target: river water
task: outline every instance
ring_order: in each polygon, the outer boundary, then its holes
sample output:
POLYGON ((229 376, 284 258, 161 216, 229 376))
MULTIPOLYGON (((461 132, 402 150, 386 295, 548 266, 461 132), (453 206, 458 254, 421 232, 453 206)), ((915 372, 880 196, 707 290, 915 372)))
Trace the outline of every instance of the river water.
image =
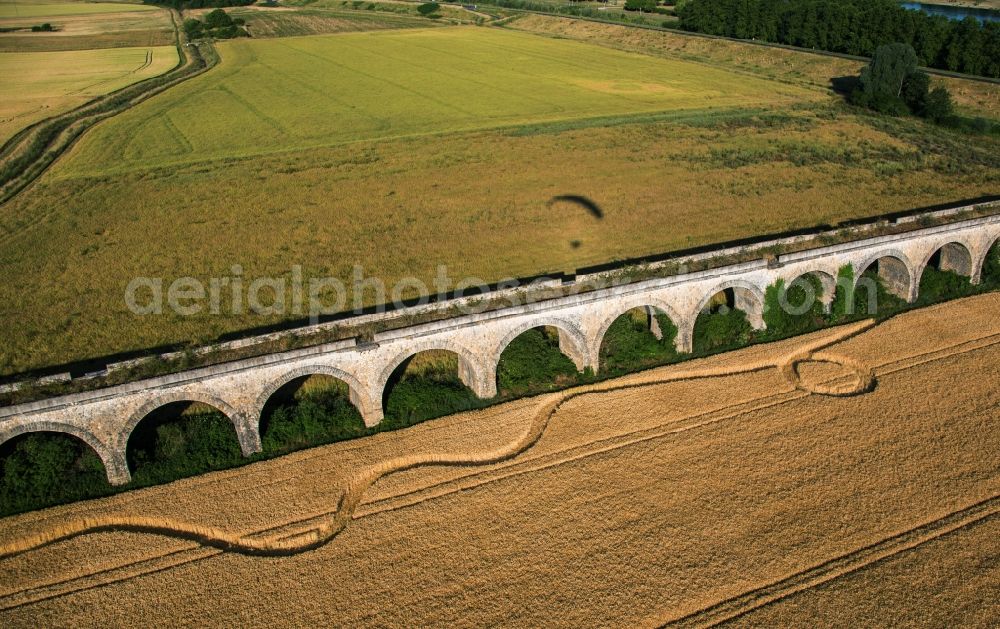
POLYGON ((901 2, 902 6, 908 9, 921 11, 933 15, 940 15, 948 18, 952 20, 961 20, 968 16, 972 16, 981 22, 994 21, 1000 21, 1000 11, 981 8, 962 7, 946 5, 928 4, 917 2, 901 2))

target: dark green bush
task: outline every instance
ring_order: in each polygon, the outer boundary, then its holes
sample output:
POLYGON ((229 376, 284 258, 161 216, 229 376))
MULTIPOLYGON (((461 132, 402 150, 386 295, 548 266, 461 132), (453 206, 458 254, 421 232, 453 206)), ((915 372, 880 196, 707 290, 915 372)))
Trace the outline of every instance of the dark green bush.
POLYGON ((835 294, 829 318, 832 323, 840 323, 867 318, 884 318, 905 310, 909 305, 905 300, 888 291, 873 265, 858 279, 854 281, 854 269, 849 265, 840 269, 835 294))
POLYGON ((950 94, 946 88, 938 86, 928 93, 924 107, 923 115, 936 123, 941 123, 954 115, 954 105, 950 94))
POLYGON ((618 374, 676 361, 680 358, 675 348, 677 328, 668 316, 661 314, 655 315, 663 338, 658 340, 650 330, 649 322, 644 313, 639 317, 630 312, 619 317, 614 321, 605 334, 600 351, 600 368, 603 374, 618 374))
POLYGON ((972 285, 969 278, 958 274, 952 271, 941 270, 929 265, 924 271, 920 281, 917 305, 926 305, 973 294, 976 289, 972 285))
POLYGON ((927 98, 930 88, 930 77, 926 72, 920 71, 914 71, 905 78, 902 87, 901 95, 910 111, 917 115, 924 116, 925 114, 927 98))
POLYGON ((560 352, 558 344, 558 334, 545 329, 534 328, 518 336, 502 352, 497 369, 499 394, 505 397, 515 397, 551 389, 557 384, 567 384, 576 380, 577 372, 575 365, 570 359, 560 352))
POLYGON ((418 13, 422 15, 427 16, 437 12, 441 6, 436 2, 429 2, 419 5, 417 8, 418 13))
POLYGON ((627 11, 634 11, 653 12, 657 4, 656 0, 626 0, 623 8, 627 11))
POLYGON ((0 482, 0 516, 3 516, 71 501, 107 495, 115 491, 107 481, 104 467, 96 453, 89 446, 69 435, 58 433, 38 432, 25 435, 11 440, 0 446, 0 459, 2 463, 0 482))
POLYGON ((786 287, 782 279, 768 287, 765 293, 764 318, 768 336, 775 338, 781 338, 801 334, 821 328, 826 322, 826 315, 823 310, 822 295, 822 285, 819 279, 811 274, 798 278, 786 287))
POLYGON ((983 265, 981 281, 981 285, 986 289, 995 289, 1000 288, 1000 242, 994 244, 988 253, 983 265))
POLYGON ((864 316, 863 311, 865 307, 865 302, 859 302, 855 293, 856 282, 854 269, 851 264, 839 268, 835 289, 835 294, 831 306, 831 311, 829 316, 831 323, 841 323, 864 316))
POLYGON ((384 404, 385 417, 378 427, 380 431, 391 430, 415 424, 429 419, 484 406, 485 402, 481 400, 462 382, 454 371, 434 368, 420 374, 409 374, 399 369, 390 379, 384 404))
POLYGON ((366 435, 370 433, 365 425, 360 413, 343 391, 333 388, 308 393, 297 399, 291 399, 269 412, 262 422, 262 447, 265 455, 275 455, 366 435))
POLYGON ((204 29, 203 24, 200 20, 189 18, 184 21, 183 25, 183 29, 189 40, 198 38, 204 36, 204 29))
POLYGON ((857 313, 864 317, 884 318, 905 310, 908 306, 906 300, 890 292, 887 288, 884 281, 878 274, 876 269, 870 267, 859 279, 857 288, 855 290, 855 297, 859 306, 857 313), (871 299, 876 306, 874 312, 867 310, 871 299), (874 286, 875 298, 870 297, 874 286))
POLYGON ((205 28, 209 29, 222 28, 232 26, 233 24, 232 18, 222 9, 215 9, 205 15, 203 20, 205 28))
POLYGON ((168 405, 143 420, 135 429, 129 439, 127 457, 133 478, 132 487, 162 483, 215 470, 236 466, 245 462, 233 424, 220 412, 214 410, 177 416, 178 408, 174 405, 168 405))
POLYGON ((694 331, 693 346, 694 354, 703 354, 732 349, 745 345, 753 339, 753 330, 744 311, 725 307, 715 312, 702 312, 697 318, 694 331))

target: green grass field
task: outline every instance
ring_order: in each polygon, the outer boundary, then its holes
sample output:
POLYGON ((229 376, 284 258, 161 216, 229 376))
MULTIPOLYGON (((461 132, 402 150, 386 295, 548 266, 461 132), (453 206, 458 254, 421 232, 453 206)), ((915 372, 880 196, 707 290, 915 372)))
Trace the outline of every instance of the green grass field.
POLYGON ((375 139, 463 131, 584 117, 780 103, 816 99, 813 92, 689 63, 659 59, 507 31, 470 27, 257 41, 239 40, 219 44, 223 66, 172 90, 167 95, 125 114, 89 134, 59 170, 60 176, 103 175, 190 162, 250 156, 375 139))
POLYGON ((174 67, 178 61, 176 48, 171 45, 148 48, 120 48, 54 52, 0 53, 0 73, 3 77, 5 90, 0 95, 0 142, 4 141, 22 128, 38 120, 66 111, 86 102, 98 95, 107 93, 146 78, 158 75, 174 67))
POLYGON ((736 62, 690 61, 670 52, 648 57, 601 45, 496 29, 457 27, 222 43, 221 65, 93 128, 52 170, 0 212, 0 305, 0 374, 168 343, 208 342, 226 333, 279 322, 295 315, 133 316, 124 305, 124 288, 134 278, 227 277, 238 263, 245 278, 290 277, 292 265, 301 265, 304 277, 350 278, 354 264, 391 286, 402 277, 431 281, 442 264, 454 279, 472 276, 488 281, 553 271, 995 193, 1000 137, 967 136, 912 119, 888 119, 848 109, 822 86, 772 66, 773 79, 749 73, 736 62), (584 194, 603 206, 605 218, 598 222, 575 206, 547 203, 557 194, 584 194))
POLYGON ((25 17, 42 18, 61 16, 112 13, 131 11, 157 11, 158 7, 135 3, 67 2, 43 2, 0 1, 0 18, 21 18, 25 17))

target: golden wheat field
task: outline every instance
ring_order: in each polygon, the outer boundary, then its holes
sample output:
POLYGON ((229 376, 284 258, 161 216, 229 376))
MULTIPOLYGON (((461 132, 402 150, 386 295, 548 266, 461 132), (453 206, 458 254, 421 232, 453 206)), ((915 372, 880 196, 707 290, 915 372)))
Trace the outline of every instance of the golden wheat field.
POLYGON ((997 616, 997 516, 1000 511, 1000 319, 1000 295, 989 294, 907 313, 879 325, 859 324, 430 422, 401 431, 300 452, 283 458, 107 498, 0 519, 0 539, 5 550, 37 535, 70 531, 79 518, 158 521, 166 534, 107 531, 74 537, 0 560, 0 623, 9 627, 234 624, 244 626, 341 624, 355 626, 627 626, 712 624, 813 626, 819 623, 988 626, 997 616), (346 526, 315 549, 280 557, 250 556, 172 537, 170 529, 195 526, 202 541, 229 535, 242 546, 295 548, 339 518, 346 526))

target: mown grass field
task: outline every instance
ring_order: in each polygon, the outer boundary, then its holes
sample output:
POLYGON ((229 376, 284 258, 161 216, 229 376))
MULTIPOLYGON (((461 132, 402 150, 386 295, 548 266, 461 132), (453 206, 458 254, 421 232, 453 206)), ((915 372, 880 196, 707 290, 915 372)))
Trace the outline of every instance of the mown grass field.
POLYGON ((349 281, 355 264, 390 287, 404 276, 431 282, 442 264, 454 280, 471 276, 487 281, 548 272, 996 193, 1000 140, 987 136, 968 136, 910 119, 886 119, 851 110, 816 82, 781 73, 780 63, 765 77, 733 62, 635 54, 606 46, 506 31, 460 27, 224 43, 221 66, 96 127, 34 187, 5 206, 0 214, 0 274, 0 319, 9 324, 0 346, 0 374, 170 343, 206 343, 224 334, 299 317, 287 315, 134 316, 126 309, 123 289, 133 278, 228 277, 237 263, 246 278, 290 277, 292 265, 301 265, 305 278, 331 276, 349 281), (578 207, 547 202, 562 193, 586 195, 602 206, 605 218, 599 222, 578 207))
POLYGON ((0 143, 33 122, 71 109, 86 102, 94 97, 170 70, 178 63, 177 49, 172 46, 147 47, 48 52, 0 52, 0 73, 4 78, 5 89, 0 97, 0 143))
POLYGON ((89 134, 58 171, 61 177, 105 175, 184 163, 246 157, 383 138, 436 134, 595 116, 786 103, 816 99, 816 95, 805 90, 683 62, 664 60, 507 31, 469 27, 258 41, 240 40, 218 44, 224 63, 216 71, 184 84, 146 106, 128 112, 89 134))

